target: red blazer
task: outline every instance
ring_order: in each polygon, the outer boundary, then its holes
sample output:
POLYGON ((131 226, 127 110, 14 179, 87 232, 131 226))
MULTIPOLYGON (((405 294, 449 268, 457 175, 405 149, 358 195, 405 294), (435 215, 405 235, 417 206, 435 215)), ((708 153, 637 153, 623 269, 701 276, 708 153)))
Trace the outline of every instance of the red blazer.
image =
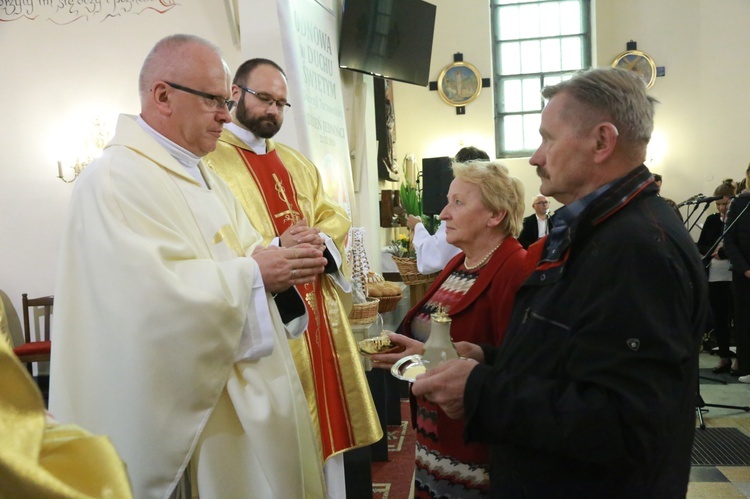
MULTIPOLYGON (((510 316, 516 291, 525 279, 528 272, 523 269, 526 252, 515 238, 508 237, 494 253, 467 294, 449 310, 452 319, 451 334, 452 341, 468 341, 473 343, 499 345, 503 338, 510 316)), ((427 291, 423 299, 408 312, 402 324, 402 333, 412 338, 410 326, 415 315, 456 268, 462 264, 465 255, 462 251, 450 261, 427 291)))
MULTIPOLYGON (((525 269, 524 262, 527 253, 515 238, 508 237, 492 256, 467 294, 455 305, 450 309, 451 323, 451 337, 453 341, 468 341, 473 343, 498 345, 502 342, 510 317, 516 291, 525 279, 531 268, 525 269)), ((441 447, 452 455, 467 462, 488 463, 489 446, 475 443, 467 444, 463 442, 464 421, 449 418, 442 410, 438 409, 437 432, 441 447)), ((399 330, 407 336, 412 337, 410 326, 415 315, 453 271, 463 263, 465 253, 461 252, 450 261, 427 291, 423 299, 408 312, 399 330)), ((411 396, 413 425, 416 421, 416 400, 411 396)))

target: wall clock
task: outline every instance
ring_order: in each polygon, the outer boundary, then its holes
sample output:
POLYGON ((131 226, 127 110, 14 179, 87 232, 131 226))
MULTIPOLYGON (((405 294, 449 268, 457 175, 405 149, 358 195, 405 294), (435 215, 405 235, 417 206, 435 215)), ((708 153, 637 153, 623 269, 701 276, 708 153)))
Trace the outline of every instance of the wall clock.
POLYGON ((612 64, 612 67, 630 70, 636 72, 643 80, 648 89, 654 84, 656 77, 656 67, 652 58, 647 54, 639 50, 627 50, 617 56, 612 64))

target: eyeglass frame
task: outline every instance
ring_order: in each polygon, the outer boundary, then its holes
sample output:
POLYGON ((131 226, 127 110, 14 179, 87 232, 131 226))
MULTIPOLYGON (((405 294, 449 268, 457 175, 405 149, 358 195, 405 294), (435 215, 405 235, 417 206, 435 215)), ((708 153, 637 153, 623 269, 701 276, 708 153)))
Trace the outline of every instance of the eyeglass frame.
POLYGON ((201 97, 213 100, 216 104, 215 108, 217 109, 226 108, 229 113, 237 106, 237 102, 231 99, 227 99, 223 97, 194 89, 181 85, 165 81, 163 82, 175 89, 201 97))
POLYGON ((259 100, 269 106, 272 104, 276 106, 277 110, 280 112, 284 111, 285 108, 291 108, 291 103, 282 99, 275 99, 268 94, 264 92, 258 92, 242 85, 237 84, 237 87, 243 91, 251 94, 259 100))
POLYGON ((550 204, 549 201, 536 201, 532 203, 532 205, 545 204, 549 205, 550 204))

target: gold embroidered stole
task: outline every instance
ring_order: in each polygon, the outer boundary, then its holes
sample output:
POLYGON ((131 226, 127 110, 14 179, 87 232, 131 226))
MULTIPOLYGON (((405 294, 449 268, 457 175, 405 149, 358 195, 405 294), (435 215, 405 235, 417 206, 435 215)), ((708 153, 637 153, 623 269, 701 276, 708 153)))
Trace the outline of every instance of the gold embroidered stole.
MULTIPOLYGON (((305 334, 306 344, 311 363, 322 443, 324 459, 341 450, 353 447, 355 442, 350 423, 350 415, 346 400, 342 392, 342 373, 338 358, 335 352, 331 329, 325 309, 325 301, 321 286, 322 275, 313 283, 297 286, 297 290, 304 299, 309 316, 309 324, 305 334)), ((260 191, 265 205, 278 236, 304 217, 298 203, 297 193, 294 182, 274 149, 263 156, 241 148, 236 148, 260 191)), ((315 220, 307 220, 312 224, 315 220)))

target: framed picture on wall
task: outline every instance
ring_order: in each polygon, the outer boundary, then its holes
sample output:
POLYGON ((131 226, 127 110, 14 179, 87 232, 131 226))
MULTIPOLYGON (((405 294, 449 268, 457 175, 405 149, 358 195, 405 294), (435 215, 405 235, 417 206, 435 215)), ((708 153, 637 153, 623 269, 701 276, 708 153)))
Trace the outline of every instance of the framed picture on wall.
POLYGON ((462 61, 452 63, 444 68, 438 77, 438 93, 443 101, 450 105, 457 107, 464 106, 477 98, 481 92, 482 84, 481 76, 476 68, 471 64, 462 61))

